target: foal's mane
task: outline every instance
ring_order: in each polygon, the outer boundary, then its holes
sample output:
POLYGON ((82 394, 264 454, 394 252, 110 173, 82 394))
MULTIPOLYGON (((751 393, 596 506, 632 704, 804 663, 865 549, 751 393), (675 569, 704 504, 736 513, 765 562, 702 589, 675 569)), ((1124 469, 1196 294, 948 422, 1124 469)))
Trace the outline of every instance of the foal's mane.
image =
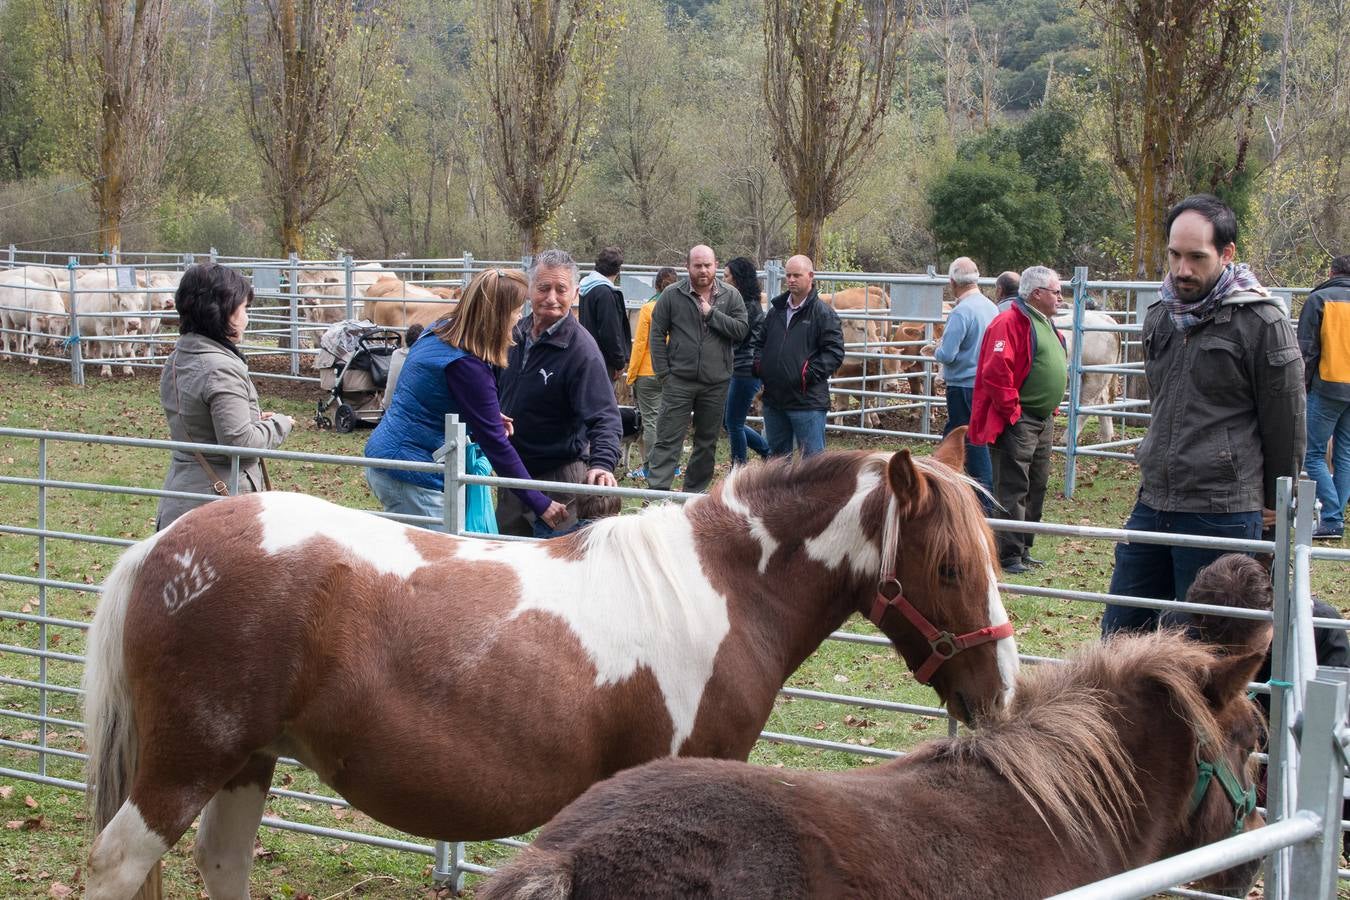
POLYGON ((1140 783, 1148 774, 1139 771, 1120 740, 1120 728, 1160 727, 1162 722, 1123 722, 1113 713, 1122 706, 1120 697, 1161 686, 1172 711, 1199 739, 1217 740, 1218 726, 1195 675, 1212 664, 1214 651, 1174 630, 1104 641, 1081 652, 1064 665, 1042 665, 1021 676, 1010 708, 969 736, 936 742, 933 758, 991 767, 1021 794, 1057 839, 1081 852, 1090 852, 1104 839, 1124 861, 1127 844, 1140 825, 1134 814, 1145 802, 1140 783))

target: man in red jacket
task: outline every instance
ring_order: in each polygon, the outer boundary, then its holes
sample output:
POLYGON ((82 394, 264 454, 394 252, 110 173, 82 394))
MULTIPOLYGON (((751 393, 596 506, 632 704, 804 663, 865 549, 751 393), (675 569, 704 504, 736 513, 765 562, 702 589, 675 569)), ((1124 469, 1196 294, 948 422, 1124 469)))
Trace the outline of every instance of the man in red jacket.
MULTIPOLYGON (((984 334, 977 367, 969 439, 972 444, 990 444, 994 499, 1003 508, 1002 517, 1011 520, 1040 522, 1050 466, 1054 414, 1065 393, 1068 366, 1064 340, 1052 322, 1062 289, 1057 272, 1044 266, 1032 266, 1021 273, 1018 295, 1007 309, 995 316, 984 334)), ((996 535, 1001 566, 1005 572, 1016 574, 1043 564, 1029 555, 1035 535, 1000 531, 996 535)))

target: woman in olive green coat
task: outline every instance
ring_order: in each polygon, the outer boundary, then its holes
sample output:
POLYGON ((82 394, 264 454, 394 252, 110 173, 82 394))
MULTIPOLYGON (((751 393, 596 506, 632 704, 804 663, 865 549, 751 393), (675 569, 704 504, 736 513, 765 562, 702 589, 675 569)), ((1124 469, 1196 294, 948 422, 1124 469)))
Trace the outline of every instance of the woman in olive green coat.
MULTIPOLYGON (((172 440, 260 449, 277 448, 294 427, 290 416, 260 411, 257 392, 249 377, 247 366, 237 346, 246 328, 253 291, 247 280, 233 270, 215 263, 189 267, 175 293, 175 306, 180 319, 180 336, 162 371, 160 393, 172 440)), ((222 495, 230 489, 231 457, 175 450, 163 488, 167 491, 222 495)), ((156 517, 159 530, 207 500, 162 496, 156 517)), ((264 474, 260 458, 240 457, 237 493, 263 490, 264 474)))

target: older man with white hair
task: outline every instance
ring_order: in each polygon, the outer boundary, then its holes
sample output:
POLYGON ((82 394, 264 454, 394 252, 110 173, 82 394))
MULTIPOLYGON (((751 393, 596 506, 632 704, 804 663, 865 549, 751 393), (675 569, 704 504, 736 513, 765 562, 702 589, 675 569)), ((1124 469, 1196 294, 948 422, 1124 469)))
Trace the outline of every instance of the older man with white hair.
MULTIPOLYGON (((978 286, 979 272, 975 262, 967 257, 958 257, 949 266, 949 282, 955 305, 948 317, 941 341, 935 349, 934 358, 942 367, 947 404, 947 420, 944 430, 944 436, 957 427, 970 424, 977 365, 983 335, 999 309, 981 291, 978 286)), ((966 472, 992 492, 992 466, 987 446, 971 443, 967 439, 966 472)))
MULTIPOLYGON (((1018 298, 990 322, 982 340, 973 393, 973 407, 969 438, 973 444, 990 444, 994 497, 1004 519, 1039 522, 1049 474, 1054 414, 1065 393, 1068 365, 1064 339, 1051 322, 1062 290, 1058 273, 1044 266, 1032 266, 1021 273, 1018 298)), ((996 536, 1003 571, 1016 574, 1043 563, 1029 555, 1035 535, 1000 531, 996 536)))
MULTIPOLYGON (((608 370, 596 342, 571 312, 578 295, 578 268, 567 252, 551 248, 536 255, 529 270, 529 308, 513 329, 507 367, 499 373, 498 384, 501 412, 508 423, 509 437, 528 473, 536 480, 614 486, 621 439, 621 423, 608 370)), ((497 510, 498 527, 503 534, 548 537, 555 532, 523 505, 513 491, 500 491, 497 510)), ((563 533, 577 524, 578 494, 545 491, 545 496, 566 506, 569 514, 556 530, 563 533)))

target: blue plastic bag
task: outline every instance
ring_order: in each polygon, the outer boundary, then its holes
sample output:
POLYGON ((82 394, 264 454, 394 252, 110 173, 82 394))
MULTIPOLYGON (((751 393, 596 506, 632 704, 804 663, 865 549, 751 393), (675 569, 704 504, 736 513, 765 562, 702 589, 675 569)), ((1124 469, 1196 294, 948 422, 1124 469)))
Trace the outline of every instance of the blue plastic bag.
MULTIPOLYGON (((492 491, 492 487, 485 485, 471 484, 466 486, 465 529, 470 532, 498 534, 492 491)), ((492 474, 491 465, 477 443, 471 442, 466 445, 466 470, 469 474, 487 476, 492 474)))

